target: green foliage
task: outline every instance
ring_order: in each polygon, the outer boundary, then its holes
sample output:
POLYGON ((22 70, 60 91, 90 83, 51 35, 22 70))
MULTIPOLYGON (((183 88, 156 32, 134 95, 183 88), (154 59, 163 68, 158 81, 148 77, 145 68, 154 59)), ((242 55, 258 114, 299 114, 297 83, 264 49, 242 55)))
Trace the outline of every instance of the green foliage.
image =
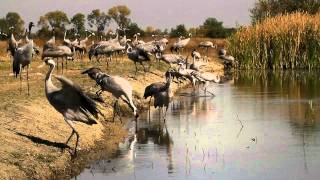
POLYGON ((127 28, 129 25, 131 21, 128 17, 131 13, 130 9, 127 6, 123 5, 118 5, 120 6, 115 6, 111 8, 108 10, 108 14, 117 24, 120 28, 127 28))
POLYGON ((0 29, 4 32, 8 34, 9 34, 9 28, 12 27, 14 28, 11 31, 12 33, 20 35, 23 33, 24 33, 24 22, 19 14, 15 12, 8 12, 6 16, 4 18, 0 19, 0 29))
POLYGON ((230 28, 226 28, 223 26, 223 22, 218 21, 216 18, 213 18, 211 17, 206 19, 202 26, 199 27, 199 34, 206 37, 215 38, 225 38, 231 35, 231 33, 235 31, 234 29, 230 28))
POLYGON ((66 26, 70 23, 66 13, 65 13, 61 11, 57 10, 58 11, 54 11, 46 13, 44 16, 41 16, 38 22, 38 25, 40 28, 38 32, 38 35, 41 36, 49 36, 50 34, 50 29, 49 31, 50 26, 52 30, 53 27, 55 30, 56 35, 62 37, 66 28, 66 26))
POLYGON ((110 17, 103 12, 102 12, 98 9, 94 9, 96 10, 92 10, 92 12, 87 16, 88 24, 91 27, 95 26, 97 29, 98 34, 100 34, 105 30, 107 25, 109 25, 110 21, 110 17))
POLYGON ((305 12, 311 14, 316 14, 320 9, 320 1, 318 0, 258 0, 255 4, 254 8, 250 10, 251 14, 252 22, 254 24, 260 22, 269 17, 273 17, 280 14, 290 13, 297 12, 305 12))
POLYGON ((188 36, 188 32, 184 24, 179 24, 181 25, 176 26, 176 28, 172 28, 170 33, 170 37, 175 37, 186 36, 184 37, 188 36))
POLYGON ((72 23, 73 27, 78 33, 82 35, 83 33, 84 35, 85 29, 85 24, 86 18, 85 20, 85 15, 81 13, 79 13, 75 14, 71 19, 70 22, 72 23))
POLYGON ((135 35, 133 34, 140 33, 142 37, 143 35, 144 37, 144 31, 135 23, 130 23, 128 27, 129 30, 126 31, 126 35, 129 37, 133 37, 135 35))

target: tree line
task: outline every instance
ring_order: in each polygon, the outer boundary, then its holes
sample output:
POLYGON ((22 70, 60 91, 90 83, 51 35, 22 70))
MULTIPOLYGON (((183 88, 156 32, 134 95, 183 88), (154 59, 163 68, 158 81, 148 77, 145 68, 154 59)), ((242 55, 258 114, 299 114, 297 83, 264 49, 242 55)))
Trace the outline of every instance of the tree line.
MULTIPOLYGON (((52 34, 52 29, 54 29, 55 35, 62 38, 67 28, 71 35, 77 34, 81 36, 85 35, 86 31, 86 27, 90 27, 91 31, 95 32, 97 36, 108 35, 111 30, 109 27, 111 23, 115 23, 119 27, 126 30, 125 32, 128 37, 132 37, 134 34, 139 33, 143 36, 151 36, 152 34, 161 35, 167 34, 173 37, 186 36, 190 33, 196 36, 203 37, 220 38, 224 38, 230 35, 236 29, 232 28, 227 28, 223 26, 223 23, 212 17, 206 19, 204 23, 199 27, 187 29, 183 23, 173 28, 163 30, 149 26, 144 29, 130 19, 131 10, 126 5, 119 5, 111 8, 105 12, 99 9, 94 9, 88 14, 78 13, 69 18, 65 12, 59 10, 48 12, 42 16, 41 15, 36 23, 39 30, 35 33, 38 37, 43 38, 50 37, 52 34)), ((0 31, 7 34, 11 32, 17 35, 23 35, 25 31, 25 22, 21 16, 16 12, 8 12, 4 18, 0 18, 0 31)), ((124 31, 119 31, 120 35, 124 31)))

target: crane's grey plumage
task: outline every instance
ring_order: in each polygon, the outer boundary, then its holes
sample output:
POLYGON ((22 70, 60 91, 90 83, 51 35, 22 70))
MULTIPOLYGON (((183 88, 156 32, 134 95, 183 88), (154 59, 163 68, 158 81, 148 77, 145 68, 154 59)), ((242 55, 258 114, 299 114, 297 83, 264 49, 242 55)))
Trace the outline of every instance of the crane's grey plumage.
POLYGON ((135 72, 135 76, 138 70, 137 65, 137 63, 140 63, 143 67, 144 68, 144 72, 146 72, 146 69, 144 65, 143 64, 143 62, 150 62, 151 58, 150 60, 149 54, 145 51, 141 49, 137 49, 133 50, 131 46, 128 44, 127 43, 128 48, 127 46, 127 54, 128 58, 134 62, 136 70, 135 72))
POLYGON ((51 39, 50 39, 45 43, 43 47, 43 51, 48 50, 46 49, 53 48, 56 44, 55 34, 55 30, 53 27, 52 29, 52 35, 51 39))
POLYGON ((150 97, 149 104, 150 107, 151 98, 156 94, 167 90, 167 87, 168 89, 170 85, 170 81, 169 77, 170 73, 166 73, 165 76, 166 74, 166 80, 168 81, 164 82, 159 82, 153 83, 149 85, 145 88, 144 94, 144 98, 147 99, 149 97, 150 97))
POLYGON ((70 48, 67 46, 64 45, 60 46, 54 46, 50 47, 43 52, 42 55, 42 59, 47 58, 57 58, 57 65, 58 63, 58 58, 62 58, 62 71, 63 69, 63 61, 65 58, 66 64, 66 69, 67 67, 67 61, 69 60, 73 60, 73 54, 74 54, 70 48))
POLYGON ((191 34, 189 34, 189 37, 184 39, 183 40, 181 35, 178 40, 178 41, 174 43, 172 47, 170 49, 172 53, 175 52, 176 52, 180 53, 180 49, 182 49, 187 46, 187 45, 190 41, 191 34))
POLYGON ((171 81, 171 76, 170 72, 167 71, 166 74, 167 81, 165 87, 165 89, 154 94, 154 106, 155 108, 159 108, 159 113, 161 116, 160 110, 163 110, 164 106, 166 108, 165 110, 164 121, 169 105, 169 104, 173 96, 173 93, 170 87, 171 81))
POLYGON ((114 115, 113 120, 115 117, 115 113, 119 113, 119 107, 118 100, 121 99, 132 109, 133 113, 136 118, 138 117, 137 110, 137 109, 133 102, 132 91, 132 87, 130 83, 125 79, 121 77, 117 76, 111 76, 102 72, 101 71, 100 69, 96 68, 91 68, 81 73, 84 74, 88 74, 90 78, 91 78, 96 81, 97 84, 100 85, 101 89, 95 93, 99 96, 100 96, 103 91, 107 91, 111 93, 116 99, 115 103, 114 104, 114 115))
MULTIPOLYGON (((29 87, 29 71, 28 73, 29 66, 32 60, 33 50, 33 40, 29 40, 29 42, 23 46, 19 48, 17 48, 14 54, 13 65, 12 63, 13 72, 16 78, 20 73, 20 84, 22 83, 22 73, 21 69, 24 69, 26 66, 27 72, 27 77, 28 91, 28 95, 30 94, 29 87)), ((21 86, 20 87, 20 92, 22 91, 21 86)))
POLYGON ((13 58, 14 56, 14 55, 18 47, 22 44, 22 42, 21 38, 18 42, 15 38, 13 33, 12 32, 13 27, 11 27, 9 28, 10 32, 10 39, 8 41, 8 45, 7 52, 8 50, 13 58))
POLYGON ((210 47, 211 48, 216 48, 216 46, 210 41, 203 41, 205 42, 200 42, 198 46, 199 48, 203 48, 207 51, 205 52, 208 53, 210 47))
POLYGON ((54 76, 61 84, 63 87, 59 88, 54 85, 52 81, 52 74, 55 67, 55 62, 51 59, 46 59, 46 64, 50 66, 50 67, 45 79, 45 93, 47 98, 49 102, 57 111, 63 115, 65 122, 72 128, 72 132, 69 138, 67 139, 66 144, 70 141, 73 135, 76 134, 76 145, 74 151, 75 155, 77 151, 78 142, 80 137, 78 133, 73 124, 73 122, 81 122, 90 125, 97 124, 96 120, 101 113, 98 109, 96 103, 91 99, 82 91, 80 87, 75 84, 70 80, 62 76, 54 76))

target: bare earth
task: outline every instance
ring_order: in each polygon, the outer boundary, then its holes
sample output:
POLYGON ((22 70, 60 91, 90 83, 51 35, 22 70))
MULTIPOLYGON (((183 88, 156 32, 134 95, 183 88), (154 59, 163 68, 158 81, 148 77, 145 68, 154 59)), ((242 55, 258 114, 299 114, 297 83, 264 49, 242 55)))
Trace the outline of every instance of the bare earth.
MULTIPOLYGON (((67 138, 70 134, 71 130, 64 121, 62 116, 51 107, 47 101, 44 92, 44 77, 48 67, 44 65, 39 58, 34 59, 29 70, 31 96, 27 96, 27 87, 25 70, 23 74, 22 90, 20 94, 20 85, 19 78, 15 78, 11 72, 11 60, 4 51, 6 44, 5 42, 0 42, 0 145, 0 179, 68 179, 72 176, 80 172, 83 167, 89 162, 104 157, 110 157, 116 150, 119 143, 126 137, 127 133, 122 124, 117 121, 113 123, 102 120, 96 125, 90 126, 84 125, 80 123, 76 124, 80 137, 79 147, 81 148, 78 155, 75 159, 71 159, 69 149, 61 150, 67 138)), ((126 58, 119 59, 112 61, 107 71, 105 61, 100 64, 94 62, 90 64, 86 58, 82 69, 79 60, 68 63, 68 69, 63 75, 76 82, 85 90, 89 93, 93 94, 97 89, 94 83, 86 76, 80 74, 83 68, 98 66, 110 74, 115 75, 119 75, 128 79, 133 86, 134 90, 134 101, 141 110, 147 102, 142 97, 145 87, 151 83, 164 81, 163 75, 168 66, 162 62, 160 65, 153 60, 152 63, 151 73, 144 74, 140 72, 136 77, 138 79, 133 79, 134 67, 133 63, 126 58)), ((106 103, 98 106, 110 120, 113 112, 111 106, 114 100, 106 91, 103 95, 106 103)), ((209 56, 211 60, 206 71, 218 71, 223 73, 223 67, 217 58, 215 49, 210 51, 212 52, 209 56)), ((128 117, 132 116, 131 112, 123 105, 122 110, 128 117)), ((74 147, 74 138, 68 146, 74 147)), ((178 86, 173 83, 173 89, 177 90, 178 86)), ((61 74, 61 70, 55 72, 55 74, 61 74)))

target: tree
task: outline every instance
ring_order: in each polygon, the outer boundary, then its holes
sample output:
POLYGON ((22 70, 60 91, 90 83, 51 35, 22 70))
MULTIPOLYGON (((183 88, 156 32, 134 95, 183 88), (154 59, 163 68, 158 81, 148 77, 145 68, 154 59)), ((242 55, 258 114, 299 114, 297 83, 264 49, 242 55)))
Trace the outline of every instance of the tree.
POLYGON ((38 35, 43 36, 48 36, 50 33, 49 27, 50 29, 50 27, 55 29, 55 32, 57 36, 63 36, 65 29, 66 31, 66 26, 70 23, 66 13, 56 10, 58 11, 54 11, 46 13, 44 16, 41 16, 38 22, 38 26, 40 26, 40 28, 38 32, 38 35))
POLYGON ((6 23, 7 27, 13 27, 12 32, 15 34, 20 34, 24 33, 24 22, 19 14, 15 12, 8 12, 5 18, 6 23))
POLYGON ((79 34, 83 34, 85 31, 85 15, 81 13, 78 13, 74 15, 71 19, 72 20, 70 20, 74 28, 79 34))
POLYGON ((135 23, 130 23, 128 27, 128 31, 127 29, 126 33, 128 37, 132 37, 135 35, 133 34, 140 33, 141 36, 144 36, 144 31, 135 23))
POLYGON ((94 9, 96 10, 92 10, 92 12, 87 16, 88 24, 91 28, 94 26, 97 28, 97 32, 100 34, 102 34, 102 33, 109 24, 110 22, 110 17, 103 12, 102 12, 98 9, 94 9))
POLYGON ((209 17, 211 18, 207 18, 203 24, 199 29, 199 33, 206 37, 215 38, 224 38, 228 36, 232 33, 232 29, 225 28, 223 25, 223 22, 218 21, 216 18, 209 17))
POLYGON ((188 31, 186 29, 184 24, 181 24, 175 27, 177 28, 173 29, 172 27, 170 34, 171 37, 175 37, 186 36, 188 35, 188 31))
POLYGON ((251 14, 252 24, 254 24, 260 22, 269 17, 273 17, 280 14, 298 12, 306 12, 310 14, 315 14, 319 12, 320 8, 320 1, 318 0, 258 0, 255 4, 254 8, 250 10, 251 14))
POLYGON ((111 8, 108 10, 108 14, 117 24, 120 28, 127 28, 130 24, 131 20, 128 17, 131 13, 130 9, 127 6, 123 5, 118 5, 120 6, 115 6, 111 8))

